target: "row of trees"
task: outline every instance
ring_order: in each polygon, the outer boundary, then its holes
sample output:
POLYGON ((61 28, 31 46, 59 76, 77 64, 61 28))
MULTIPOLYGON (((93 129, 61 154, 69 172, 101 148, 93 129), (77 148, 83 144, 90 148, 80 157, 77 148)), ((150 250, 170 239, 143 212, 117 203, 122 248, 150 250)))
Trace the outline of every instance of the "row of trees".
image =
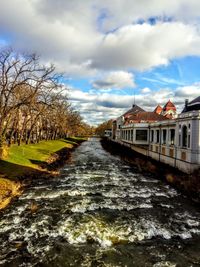
POLYGON ((112 129, 112 124, 113 120, 111 120, 113 119, 109 120, 105 122, 101 123, 103 124, 98 125, 95 131, 95 134, 100 136, 104 136, 105 132, 105 130, 112 129))
POLYGON ((56 73, 54 65, 41 65, 39 61, 39 57, 33 54, 32 55, 18 54, 10 48, 8 49, 0 50, 0 146, 1 148, 6 142, 7 144, 18 143, 19 146, 23 141, 27 144, 31 142, 38 142, 45 139, 46 140, 60 138, 69 135, 76 135, 80 134, 85 135, 91 130, 89 126, 84 123, 79 113, 72 108, 69 103, 66 96, 63 91, 63 87, 60 82, 62 77, 60 74, 56 73))

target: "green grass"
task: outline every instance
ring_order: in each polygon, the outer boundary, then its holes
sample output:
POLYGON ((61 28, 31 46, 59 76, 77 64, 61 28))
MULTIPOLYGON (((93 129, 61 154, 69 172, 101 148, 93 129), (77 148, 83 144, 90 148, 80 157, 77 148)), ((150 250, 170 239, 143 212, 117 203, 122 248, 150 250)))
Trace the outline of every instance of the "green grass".
POLYGON ((18 145, 13 145, 9 150, 9 155, 6 161, 12 163, 21 165, 34 168, 37 167, 35 164, 31 163, 31 160, 39 161, 43 161, 45 162, 51 155, 51 154, 56 152, 60 150, 65 147, 72 148, 72 145, 63 140, 56 140, 52 141, 43 141, 37 144, 26 145, 16 146, 18 145))
POLYGON ((26 173, 28 173, 34 170, 40 170, 39 163, 46 162, 51 155, 56 152, 64 148, 68 148, 71 149, 76 143, 81 141, 80 138, 71 138, 68 140, 64 140, 42 141, 40 143, 27 145, 23 144, 21 146, 13 145, 9 148, 8 155, 6 159, 0 161, 0 173, 5 175, 7 177, 12 178, 17 177, 26 173))

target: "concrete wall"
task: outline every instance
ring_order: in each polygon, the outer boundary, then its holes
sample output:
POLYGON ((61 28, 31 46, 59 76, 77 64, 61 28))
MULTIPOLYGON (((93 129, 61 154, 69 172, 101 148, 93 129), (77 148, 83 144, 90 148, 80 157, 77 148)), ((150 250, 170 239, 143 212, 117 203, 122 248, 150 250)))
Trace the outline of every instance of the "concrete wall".
POLYGON ((151 150, 148 149, 150 148, 145 148, 137 146, 128 142, 119 141, 115 140, 115 142, 130 148, 134 151, 151 158, 176 168, 186 173, 191 173, 195 170, 196 170, 200 167, 199 164, 197 164, 189 162, 182 160, 177 159, 176 156, 176 152, 174 147, 173 149, 174 157, 171 157, 169 153, 171 153, 167 147, 161 146, 161 153, 151 150), (165 148, 165 154, 166 155, 162 154, 162 149, 165 148))

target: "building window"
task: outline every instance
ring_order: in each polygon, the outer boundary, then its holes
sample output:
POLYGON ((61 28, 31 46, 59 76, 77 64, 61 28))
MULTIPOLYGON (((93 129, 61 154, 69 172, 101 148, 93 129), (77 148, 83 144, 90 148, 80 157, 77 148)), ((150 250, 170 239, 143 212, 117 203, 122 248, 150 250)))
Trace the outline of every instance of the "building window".
POLYGON ((133 141, 133 130, 131 130, 131 141, 133 141))
POLYGON ((136 130, 136 141, 147 141, 148 133, 148 131, 146 130, 136 130))
POLYGON ((190 133, 188 136, 188 148, 190 148, 190 133))
POLYGON ((166 144, 167 131, 165 128, 162 132, 162 144, 166 144))
POLYGON ((188 137, 187 130, 187 126, 184 125, 182 129, 182 147, 186 148, 187 146, 187 141, 188 137))
POLYGON ((151 141, 153 144, 154 140, 154 130, 151 130, 151 141))
POLYGON ((170 129, 170 144, 173 145, 174 145, 175 139, 175 129, 170 129))
POLYGON ((156 143, 159 143, 160 141, 160 131, 158 130, 156 130, 156 143))
POLYGON ((181 135, 179 133, 179 146, 181 146, 181 135))

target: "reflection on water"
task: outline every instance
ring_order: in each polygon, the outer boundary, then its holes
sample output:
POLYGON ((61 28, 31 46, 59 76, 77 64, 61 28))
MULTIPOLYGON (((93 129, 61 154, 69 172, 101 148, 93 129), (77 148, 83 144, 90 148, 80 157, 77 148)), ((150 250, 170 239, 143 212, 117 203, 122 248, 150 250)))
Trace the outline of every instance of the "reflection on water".
POLYGON ((103 150, 98 139, 92 139, 82 144, 73 154, 72 161, 63 168, 59 177, 51 180, 38 179, 16 203, 1 213, 0 226, 0 266, 107 266, 152 266, 156 267, 173 266, 200 266, 200 211, 178 192, 161 181, 142 175, 135 169, 103 150), (33 203, 37 208, 34 212, 30 210, 33 203))

